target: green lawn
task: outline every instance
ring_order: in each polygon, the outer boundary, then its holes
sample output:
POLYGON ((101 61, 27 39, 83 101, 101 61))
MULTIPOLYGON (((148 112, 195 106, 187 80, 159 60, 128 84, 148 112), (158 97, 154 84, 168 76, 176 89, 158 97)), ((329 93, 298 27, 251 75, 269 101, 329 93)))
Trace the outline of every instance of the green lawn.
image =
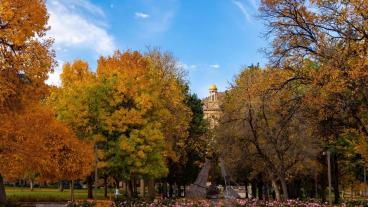
MULTIPOLYGON (((8 201, 15 202, 45 202, 43 201, 52 202, 59 202, 66 201, 70 200, 70 194, 69 189, 65 189, 63 192, 59 192, 58 189, 44 188, 35 188, 31 192, 29 188, 13 187, 6 187, 6 192, 8 201)), ((87 189, 75 189, 75 198, 78 200, 82 200, 87 198, 87 189)), ((97 199, 105 199, 103 196, 103 189, 98 189, 97 195, 97 199)), ((113 189, 109 189, 108 196, 113 196, 113 189)))

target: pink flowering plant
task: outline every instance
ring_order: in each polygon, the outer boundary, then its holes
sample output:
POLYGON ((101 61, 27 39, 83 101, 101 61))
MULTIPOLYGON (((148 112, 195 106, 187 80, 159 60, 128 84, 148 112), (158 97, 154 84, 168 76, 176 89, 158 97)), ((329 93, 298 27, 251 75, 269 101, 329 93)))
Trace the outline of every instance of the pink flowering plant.
MULTIPOLYGON (((258 206, 269 207, 300 207, 298 206, 305 207, 325 207, 330 206, 326 203, 321 203, 317 201, 312 200, 308 201, 295 200, 279 201, 266 201, 255 199, 236 199, 232 200, 216 199, 210 200, 212 199, 197 199, 199 200, 191 199, 181 199, 173 200, 155 200, 154 202, 134 201, 123 201, 115 203, 113 207, 226 207, 230 206, 235 207, 254 207, 258 206)), ((351 206, 344 204, 340 206, 351 206)), ((362 204, 357 206, 363 206, 362 204)))

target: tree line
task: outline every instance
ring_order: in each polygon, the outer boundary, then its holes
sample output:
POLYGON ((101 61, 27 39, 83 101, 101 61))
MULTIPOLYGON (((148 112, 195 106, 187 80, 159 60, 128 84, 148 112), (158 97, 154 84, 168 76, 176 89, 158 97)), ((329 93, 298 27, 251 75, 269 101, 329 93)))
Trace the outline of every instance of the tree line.
POLYGON ((121 180, 127 184, 127 193, 129 197, 135 196, 136 191, 135 180, 140 179, 147 180, 150 199, 155 196, 155 181, 161 181, 169 184, 171 195, 173 184, 184 185, 190 183, 195 177, 187 177, 186 173, 196 174, 205 155, 205 135, 207 127, 203 117, 202 104, 199 98, 190 92, 183 70, 171 54, 162 52, 156 49, 149 49, 144 53, 136 51, 116 51, 113 55, 99 58, 97 67, 94 73, 85 61, 77 60, 63 65, 60 87, 49 86, 45 84, 49 73, 53 71, 56 65, 52 44, 53 40, 45 36, 49 27, 47 26, 48 14, 44 0, 5 0, 0 3, 0 135, 0 204, 4 204, 7 200, 3 181, 27 180, 32 187, 34 182, 57 182, 70 181, 72 190, 74 181, 85 181, 88 186, 88 197, 93 198, 92 188, 99 185, 98 180, 103 178, 107 197, 107 181, 111 179, 117 188, 121 180))
POLYGON ((262 68, 257 65, 248 66, 236 77, 226 95, 223 106, 224 114, 217 134, 220 145, 234 177, 240 182, 251 183, 260 198, 267 196, 266 189, 272 190, 277 199, 298 198, 305 196, 326 199, 327 185, 327 169, 326 154, 331 153, 332 189, 335 203, 340 202, 340 191, 363 181, 363 172, 366 167, 367 151, 367 123, 368 43, 368 1, 348 1, 298 0, 294 1, 280 0, 261 0, 260 17, 267 27, 266 37, 271 41, 266 51, 269 58, 269 64, 262 68))

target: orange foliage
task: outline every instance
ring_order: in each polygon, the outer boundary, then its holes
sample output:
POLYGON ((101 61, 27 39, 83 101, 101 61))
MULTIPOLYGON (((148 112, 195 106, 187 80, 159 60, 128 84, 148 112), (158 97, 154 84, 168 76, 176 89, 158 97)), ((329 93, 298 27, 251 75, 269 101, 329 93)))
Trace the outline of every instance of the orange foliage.
POLYGON ((76 60, 72 63, 67 63, 63 65, 63 71, 61 75, 61 78, 63 86, 67 86, 73 83, 84 81, 93 80, 94 78, 94 74, 89 71, 89 67, 88 63, 82 60, 76 60))
POLYGON ((12 118, 4 119, 0 120, 1 127, 0 132, 1 139, 0 148, 1 152, 0 157, 0 170, 6 178, 17 178, 22 177, 26 172, 31 172, 46 180, 76 179, 81 178, 90 172, 92 161, 92 145, 78 140, 72 132, 63 124, 55 120, 53 113, 48 109, 38 105, 32 105, 25 113, 19 114, 13 114, 12 118))
POLYGON ((53 59, 54 55, 50 48, 52 40, 43 38, 47 29, 46 25, 48 18, 45 2, 42 0, 2 0, 0 3, 0 114, 6 113, 10 110, 17 110, 23 107, 26 103, 43 97, 47 91, 44 81, 48 78, 48 74, 53 68, 54 63, 53 59))

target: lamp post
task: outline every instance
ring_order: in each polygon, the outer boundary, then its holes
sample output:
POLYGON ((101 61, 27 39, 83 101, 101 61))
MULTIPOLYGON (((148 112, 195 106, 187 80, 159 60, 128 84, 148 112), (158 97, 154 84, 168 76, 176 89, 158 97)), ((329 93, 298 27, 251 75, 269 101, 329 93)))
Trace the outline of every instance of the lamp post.
POLYGON ((328 175, 328 196, 330 198, 328 198, 330 206, 332 203, 332 195, 331 188, 332 190, 331 177, 331 163, 330 161, 331 153, 328 149, 327 152, 323 152, 323 155, 326 155, 327 153, 327 159, 328 175))
POLYGON ((331 182, 331 165, 330 158, 331 154, 330 151, 327 151, 327 155, 328 171, 328 175, 329 191, 329 203, 331 206, 332 202, 332 196, 331 191, 332 187, 331 182))
POLYGON ((366 181, 367 183, 366 176, 366 166, 364 162, 363 164, 363 173, 364 179, 363 177, 364 181, 364 197, 368 196, 367 195, 367 188, 366 181))

